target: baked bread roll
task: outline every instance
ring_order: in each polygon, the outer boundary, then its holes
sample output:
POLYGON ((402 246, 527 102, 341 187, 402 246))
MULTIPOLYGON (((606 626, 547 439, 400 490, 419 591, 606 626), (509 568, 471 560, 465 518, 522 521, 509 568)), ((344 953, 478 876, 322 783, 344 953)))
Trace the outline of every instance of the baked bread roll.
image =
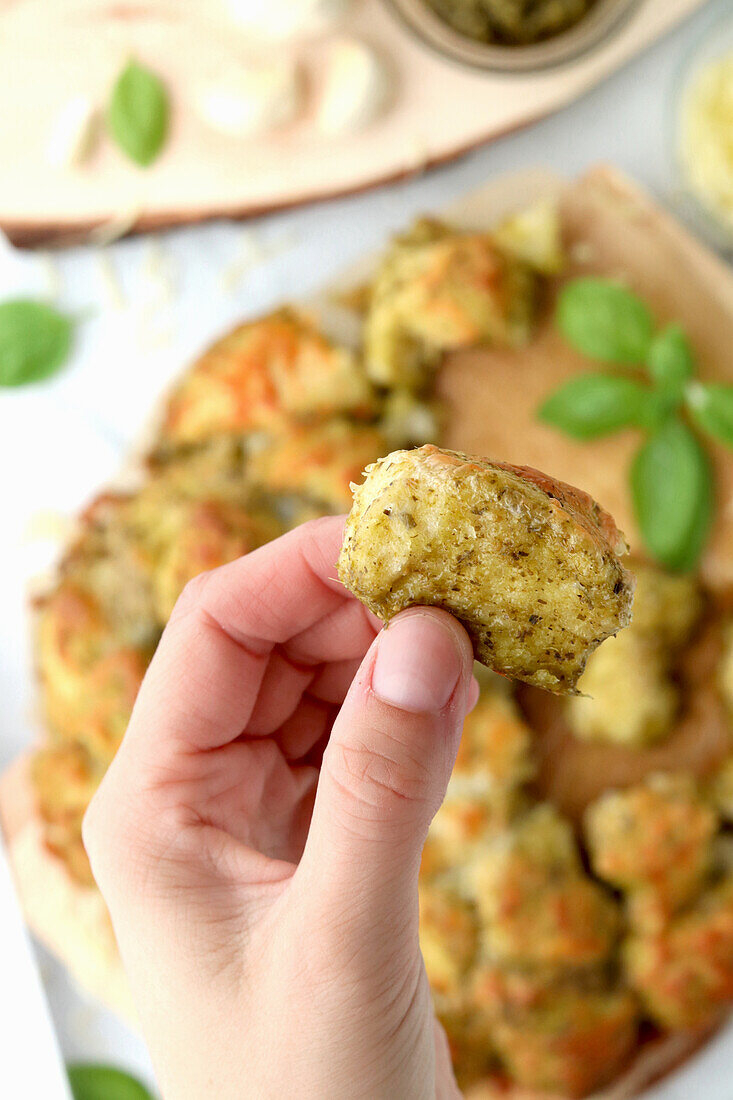
POLYGON ((464 625, 473 643, 477 660, 498 672, 560 694, 573 693, 589 655, 603 640, 630 623, 634 581, 618 559, 628 548, 612 519, 586 494, 529 468, 511 466, 426 445, 411 451, 396 451, 368 467, 364 483, 356 488, 338 566, 340 581, 385 622, 408 606, 422 604, 446 608, 464 625))

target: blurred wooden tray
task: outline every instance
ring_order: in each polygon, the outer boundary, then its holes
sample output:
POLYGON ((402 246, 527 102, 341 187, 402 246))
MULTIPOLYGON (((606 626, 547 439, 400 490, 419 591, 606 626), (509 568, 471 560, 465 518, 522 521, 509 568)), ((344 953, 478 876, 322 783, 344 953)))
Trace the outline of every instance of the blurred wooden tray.
MULTIPOLYGON (((0 116, 0 227, 17 244, 27 245, 78 239, 95 226, 111 223, 121 232, 154 229, 216 217, 243 217, 368 188, 449 160, 497 136, 527 124, 575 99, 697 8, 705 0, 642 0, 630 18, 599 48, 565 66, 535 75, 505 77, 471 70, 443 59, 412 37, 383 0, 355 0, 346 28, 380 47, 391 60, 398 87, 394 109, 361 134, 328 141, 319 136, 306 110, 303 120, 276 135, 245 141, 219 136, 200 124, 185 99, 200 67, 216 72, 218 59, 241 45, 222 21, 223 6, 195 0, 148 0, 144 3, 101 4, 99 0, 0 0, 0 71, 13 96, 0 116), (50 168, 45 155, 56 112, 74 94, 86 94, 104 103, 110 82, 130 54, 150 63, 167 80, 173 104, 172 134, 166 150, 153 167, 140 171, 106 142, 83 168, 50 168)), ((322 42, 299 45, 298 54, 317 68, 322 42)))

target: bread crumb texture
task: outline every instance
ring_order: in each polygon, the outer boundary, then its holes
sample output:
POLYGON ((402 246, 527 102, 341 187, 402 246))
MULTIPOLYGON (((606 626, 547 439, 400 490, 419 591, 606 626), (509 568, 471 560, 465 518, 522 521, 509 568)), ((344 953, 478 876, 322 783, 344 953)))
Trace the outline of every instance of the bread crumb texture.
POLYGON ((610 516, 584 493, 529 468, 517 467, 428 446, 409 451, 397 451, 367 467, 364 483, 354 487, 354 503, 347 522, 338 566, 340 581, 385 622, 412 604, 444 607, 463 624, 471 638, 477 660, 504 675, 559 693, 573 693, 590 654, 603 640, 630 623, 634 581, 619 559, 628 547, 610 516))

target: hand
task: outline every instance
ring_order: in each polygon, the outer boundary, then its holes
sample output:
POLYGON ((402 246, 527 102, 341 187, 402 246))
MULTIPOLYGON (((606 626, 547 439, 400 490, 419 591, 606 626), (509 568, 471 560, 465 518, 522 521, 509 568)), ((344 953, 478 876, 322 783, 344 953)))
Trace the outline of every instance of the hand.
POLYGON ((444 795, 468 707, 475 701, 471 645, 463 628, 444 611, 419 607, 401 613, 386 630, 334 578, 344 520, 330 518, 306 525, 245 557, 193 581, 179 600, 140 691, 128 732, 86 816, 84 836, 97 882, 105 896, 165 1100, 326 1100, 458 1098, 444 1034, 435 1021, 418 941, 417 871, 428 826, 444 795))

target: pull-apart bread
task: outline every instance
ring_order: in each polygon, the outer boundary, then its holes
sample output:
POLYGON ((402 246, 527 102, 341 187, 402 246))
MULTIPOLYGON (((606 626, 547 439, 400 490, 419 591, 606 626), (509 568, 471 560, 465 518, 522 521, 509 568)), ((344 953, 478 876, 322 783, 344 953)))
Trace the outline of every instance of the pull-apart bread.
POLYGON ((716 533, 696 572, 672 574, 646 555, 634 518, 627 474, 639 437, 633 430, 578 445, 539 420, 537 410, 557 388, 593 365, 564 343, 553 321, 556 293, 576 275, 624 276, 662 323, 682 322, 698 353, 704 382, 732 383, 733 285, 723 269, 704 265, 636 192, 604 171, 566 189, 559 205, 545 198, 496 227, 483 198, 452 227, 424 219, 390 245, 366 284, 317 310, 289 307, 243 323, 208 349, 174 386, 143 460, 85 507, 52 581, 34 602, 35 648, 44 735, 27 772, 20 761, 0 789, 0 811, 28 921, 91 990, 129 1014, 132 1006, 108 917, 82 842, 82 817, 125 732, 136 694, 176 598, 190 577, 249 552, 307 518, 347 510, 362 472, 340 564, 342 580, 385 620, 413 602, 446 607, 467 625, 480 658, 515 681, 476 666, 481 697, 467 720, 446 797, 431 824, 420 868, 420 942, 437 1016, 445 1029, 459 1086, 474 1100, 557 1100, 593 1096, 626 1100, 693 1050, 730 1009, 733 995, 733 523, 725 504, 733 492, 731 452, 712 453, 718 488, 716 533), (618 561, 626 548, 613 522, 588 496, 533 471, 419 445, 432 442, 553 470, 608 504, 630 537, 635 584, 633 624, 599 645, 629 620, 632 581, 618 561))
POLYGON ((367 468, 365 482, 356 488, 339 561, 339 579, 385 622, 406 607, 417 604, 444 607, 464 625, 473 642, 476 658, 499 673, 562 694, 572 693, 593 649, 630 622, 634 580, 618 559, 628 548, 612 519, 588 495, 535 470, 473 457, 428 445, 414 450, 393 452, 367 468))

